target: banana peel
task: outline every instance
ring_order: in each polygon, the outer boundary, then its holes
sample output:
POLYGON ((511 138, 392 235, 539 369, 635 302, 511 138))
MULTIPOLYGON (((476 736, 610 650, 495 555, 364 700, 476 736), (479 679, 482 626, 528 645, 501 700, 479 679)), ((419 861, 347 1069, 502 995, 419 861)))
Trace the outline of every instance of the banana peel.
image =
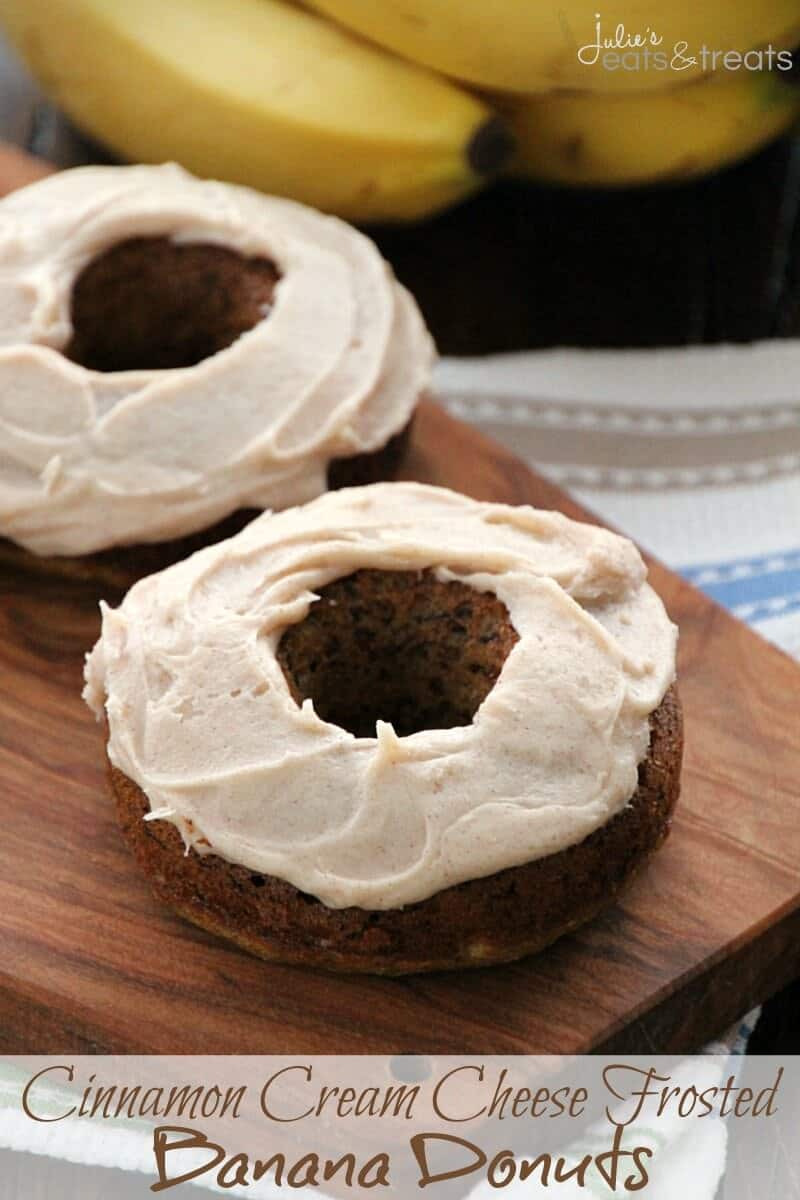
POLYGON ((518 147, 511 172, 539 180, 575 186, 621 186, 684 180, 706 174, 745 157, 787 131, 800 117, 800 88, 781 81, 775 73, 723 72, 675 90, 631 96, 556 93, 546 96, 498 100, 517 139, 518 147))
POLYGON ((482 88, 532 94, 563 89, 632 93, 674 87, 714 69, 719 64, 702 56, 704 46, 708 54, 746 51, 773 43, 774 49, 788 51, 800 40, 800 11, 796 0, 617 0, 606 6, 577 0, 417 0, 308 0, 310 6, 366 37, 410 59, 482 88), (592 47, 608 41, 628 56, 612 69, 592 47), (656 69, 654 58, 645 59, 644 50, 666 57, 664 69, 656 69), (636 38, 641 40, 633 58, 629 49, 636 38))

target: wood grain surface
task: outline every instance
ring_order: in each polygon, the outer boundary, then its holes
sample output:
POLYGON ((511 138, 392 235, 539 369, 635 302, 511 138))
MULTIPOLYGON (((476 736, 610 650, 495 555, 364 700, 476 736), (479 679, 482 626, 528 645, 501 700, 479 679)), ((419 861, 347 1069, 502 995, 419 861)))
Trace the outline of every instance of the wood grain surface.
MULTIPOLYGON (((800 964, 800 743, 796 705, 800 668, 675 576, 655 565, 652 579, 681 627, 680 682, 686 716, 687 748, 683 798, 669 843, 614 910, 539 956, 507 967, 394 981, 330 975, 263 964, 192 928, 156 905, 122 843, 106 787, 102 735, 79 697, 83 656, 98 634, 97 587, 16 570, 0 578, 0 792, 5 820, 0 855, 0 1050, 191 1053, 366 1052, 580 1052, 598 1048, 664 1052, 694 1049, 799 972, 800 964)), ((498 447, 429 403, 422 409, 404 475, 450 486, 483 499, 532 503, 582 515, 573 503, 498 447)))

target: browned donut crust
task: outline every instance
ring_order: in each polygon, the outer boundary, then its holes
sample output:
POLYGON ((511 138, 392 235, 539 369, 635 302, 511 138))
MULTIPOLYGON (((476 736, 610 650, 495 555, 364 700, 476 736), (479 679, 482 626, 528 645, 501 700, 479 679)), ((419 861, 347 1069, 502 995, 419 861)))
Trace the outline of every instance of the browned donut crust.
MULTIPOLYGON (((138 579, 166 568, 200 549, 234 535, 259 514, 258 509, 242 509, 203 531, 158 543, 121 546, 83 556, 38 556, 6 539, 0 538, 0 565, 30 573, 51 575, 59 578, 97 583, 110 588, 125 590, 138 579)), ((394 480, 407 451, 413 424, 413 416, 407 425, 376 451, 331 460, 328 467, 328 487, 332 490, 344 487, 394 480)))
POLYGON ((583 841, 552 855, 448 888, 406 908, 384 910, 332 909, 279 878, 261 876, 212 854, 186 853, 178 829, 165 821, 143 821, 150 806, 142 790, 118 769, 110 767, 111 783, 124 836, 160 900, 196 924, 265 959, 340 971, 390 975, 480 966, 509 961, 540 950, 611 905, 618 894, 667 836, 678 795, 682 752, 682 715, 677 689, 672 686, 650 719, 651 737, 649 752, 639 768, 638 787, 628 806, 583 841))

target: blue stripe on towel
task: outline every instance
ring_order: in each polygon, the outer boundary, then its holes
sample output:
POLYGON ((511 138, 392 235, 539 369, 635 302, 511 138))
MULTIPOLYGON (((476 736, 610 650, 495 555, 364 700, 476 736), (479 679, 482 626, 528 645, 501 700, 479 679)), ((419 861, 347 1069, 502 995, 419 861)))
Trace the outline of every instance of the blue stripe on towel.
POLYGON ((787 553, 686 568, 682 572, 689 580, 739 617, 749 622, 755 621, 800 610, 800 550, 787 553))
MULTIPOLYGON (((737 605, 733 612, 740 620, 752 624, 776 617, 794 614, 800 614, 800 592, 793 595, 775 598, 759 603, 737 605)), ((800 619, 796 624, 800 625, 800 619)))

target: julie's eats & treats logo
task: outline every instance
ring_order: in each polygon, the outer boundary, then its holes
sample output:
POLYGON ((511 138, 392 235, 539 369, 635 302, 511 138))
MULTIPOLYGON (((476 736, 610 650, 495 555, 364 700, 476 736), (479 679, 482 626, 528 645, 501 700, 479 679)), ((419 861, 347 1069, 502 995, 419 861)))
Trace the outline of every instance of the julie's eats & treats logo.
POLYGON ((614 72, 642 73, 660 71, 707 73, 724 70, 730 72, 749 71, 753 72, 774 71, 789 73, 795 68, 792 50, 776 48, 772 43, 745 52, 705 45, 693 46, 686 40, 671 42, 652 25, 634 29, 621 22, 613 23, 598 12, 594 16, 593 36, 578 48, 577 57, 582 66, 614 72))

